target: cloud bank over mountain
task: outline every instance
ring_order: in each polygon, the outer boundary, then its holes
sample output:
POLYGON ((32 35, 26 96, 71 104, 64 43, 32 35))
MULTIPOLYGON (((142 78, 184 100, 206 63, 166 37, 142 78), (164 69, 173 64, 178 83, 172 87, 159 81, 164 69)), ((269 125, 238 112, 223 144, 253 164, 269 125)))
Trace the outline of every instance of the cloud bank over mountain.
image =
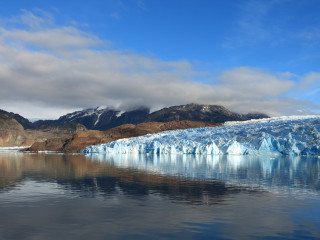
POLYGON ((299 76, 293 73, 279 73, 249 66, 236 66, 230 69, 207 71, 198 70, 192 62, 186 60, 166 61, 153 56, 130 51, 113 49, 111 43, 102 39, 75 26, 62 26, 55 23, 54 16, 42 11, 36 13, 24 10, 21 15, 13 18, 0 20, 0 108, 7 109, 12 111, 22 109, 18 112, 28 117, 55 117, 48 112, 53 109, 56 117, 71 110, 103 105, 118 107, 126 109, 141 105, 157 109, 161 107, 188 103, 217 104, 225 106, 233 111, 240 112, 261 111, 271 115, 296 114, 307 113, 311 110, 318 112, 320 108, 316 101, 311 97, 319 93, 320 73, 310 72, 303 76, 299 76))

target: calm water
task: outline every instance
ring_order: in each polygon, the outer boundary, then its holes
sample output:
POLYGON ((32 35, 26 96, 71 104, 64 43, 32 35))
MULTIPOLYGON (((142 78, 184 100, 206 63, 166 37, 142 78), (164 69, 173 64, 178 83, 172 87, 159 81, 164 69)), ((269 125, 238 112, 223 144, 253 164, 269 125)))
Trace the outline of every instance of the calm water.
POLYGON ((320 158, 258 157, 222 157, 168 156, 156 157, 145 155, 136 156, 74 155, 45 154, 0 153, 0 239, 320 239, 320 158))

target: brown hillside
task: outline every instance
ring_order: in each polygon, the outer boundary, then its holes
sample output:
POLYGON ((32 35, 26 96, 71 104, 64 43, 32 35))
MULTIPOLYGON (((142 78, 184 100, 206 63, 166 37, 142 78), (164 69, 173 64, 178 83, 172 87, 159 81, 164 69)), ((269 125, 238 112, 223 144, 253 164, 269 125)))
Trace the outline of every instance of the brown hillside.
POLYGON ((198 122, 183 120, 185 121, 163 122, 147 122, 136 125, 130 124, 126 124, 104 131, 89 130, 76 133, 72 137, 63 139, 49 139, 44 142, 38 143, 33 144, 27 151, 44 151, 75 152, 79 152, 87 146, 92 145, 106 143, 119 139, 124 138, 135 137, 159 132, 168 130, 181 129, 195 128, 204 127, 213 127, 222 125, 220 124, 211 124, 202 122, 198 122))

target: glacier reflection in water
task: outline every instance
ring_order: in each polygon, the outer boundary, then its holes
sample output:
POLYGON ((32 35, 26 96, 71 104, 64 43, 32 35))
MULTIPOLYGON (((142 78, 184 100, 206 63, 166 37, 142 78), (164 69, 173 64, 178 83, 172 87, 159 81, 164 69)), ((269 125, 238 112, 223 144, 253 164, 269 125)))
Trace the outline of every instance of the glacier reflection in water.
POLYGON ((292 191, 297 193, 303 191, 317 193, 320 189, 320 158, 307 156, 248 156, 226 155, 222 156, 202 155, 189 155, 185 154, 181 155, 125 154, 114 155, 108 154, 90 154, 85 157, 91 161, 107 162, 119 168, 131 168, 155 174, 184 177, 191 179, 208 181, 213 180, 217 180, 232 184, 247 185, 251 187, 260 187, 275 191, 292 191))

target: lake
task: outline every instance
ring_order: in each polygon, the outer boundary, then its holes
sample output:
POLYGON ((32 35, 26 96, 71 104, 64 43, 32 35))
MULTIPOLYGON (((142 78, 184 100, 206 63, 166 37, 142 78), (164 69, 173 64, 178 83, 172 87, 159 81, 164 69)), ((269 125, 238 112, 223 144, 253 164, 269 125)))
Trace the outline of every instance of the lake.
POLYGON ((220 239, 320 239, 320 157, 238 156, 226 156, 164 155, 160 156, 148 155, 129 155, 111 156, 101 154, 93 155, 45 154, 46 153, 33 154, 1 152, 0 157, 0 239, 220 239))

